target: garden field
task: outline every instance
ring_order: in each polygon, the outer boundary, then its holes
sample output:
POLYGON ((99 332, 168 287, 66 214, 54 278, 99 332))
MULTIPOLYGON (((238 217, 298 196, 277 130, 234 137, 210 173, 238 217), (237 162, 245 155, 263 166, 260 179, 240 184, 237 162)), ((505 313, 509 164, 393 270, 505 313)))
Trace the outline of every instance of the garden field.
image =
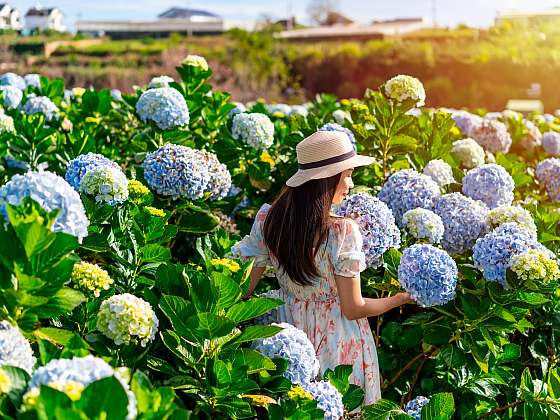
POLYGON ((426 108, 426 92, 420 79, 399 75, 372 86, 353 100, 320 93, 313 101, 295 105, 257 101, 242 104, 213 86, 212 72, 203 56, 188 55, 176 68, 177 77, 161 76, 127 91, 66 86, 61 79, 7 73, 0 75, 0 417, 8 419, 323 419, 560 419, 560 303, 558 255, 560 211, 560 118, 555 115, 524 115, 511 111, 485 113, 447 108, 426 108), (348 381, 353 368, 347 364, 322 371, 307 335, 289 324, 277 324, 278 284, 271 266, 252 297, 246 298, 253 261, 240 260, 235 244, 250 231, 257 209, 275 198, 297 167, 295 145, 317 130, 346 132, 359 153, 374 157, 376 164, 354 170, 355 189, 333 212, 354 219, 363 235, 367 268, 361 275, 363 296, 386 297, 407 290, 416 301, 369 320, 378 350, 383 400, 363 406, 364 390, 348 381))

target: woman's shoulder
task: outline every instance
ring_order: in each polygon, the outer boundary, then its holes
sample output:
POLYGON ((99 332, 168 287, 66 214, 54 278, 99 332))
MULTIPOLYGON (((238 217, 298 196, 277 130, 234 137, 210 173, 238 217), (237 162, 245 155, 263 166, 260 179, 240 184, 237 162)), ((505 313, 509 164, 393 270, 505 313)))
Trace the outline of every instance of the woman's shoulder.
POLYGON ((264 222, 271 207, 271 205, 267 203, 266 203, 262 205, 258 211, 255 218, 257 222, 264 222))
POLYGON ((352 219, 347 217, 337 216, 331 215, 331 222, 332 220, 331 226, 335 233, 339 235, 336 236, 346 236, 346 235, 359 233, 359 228, 356 222, 352 219))

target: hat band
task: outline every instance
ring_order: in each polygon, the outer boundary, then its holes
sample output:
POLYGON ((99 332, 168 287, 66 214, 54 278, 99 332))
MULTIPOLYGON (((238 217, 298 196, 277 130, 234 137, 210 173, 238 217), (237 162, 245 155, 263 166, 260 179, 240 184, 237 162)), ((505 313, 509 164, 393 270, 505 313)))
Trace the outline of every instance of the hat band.
POLYGON ((344 161, 356 155, 355 149, 350 151, 344 154, 325 159, 319 161, 307 163, 298 163, 299 169, 304 170, 317 168, 344 161))

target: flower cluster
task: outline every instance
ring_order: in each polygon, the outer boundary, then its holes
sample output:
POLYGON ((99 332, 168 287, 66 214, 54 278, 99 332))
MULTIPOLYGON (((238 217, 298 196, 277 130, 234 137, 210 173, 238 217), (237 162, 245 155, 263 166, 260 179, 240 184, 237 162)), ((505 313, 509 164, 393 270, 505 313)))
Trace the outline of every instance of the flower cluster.
POLYGON ((148 88, 149 89, 160 88, 169 87, 169 84, 174 82, 174 78, 164 75, 156 77, 153 77, 149 83, 148 88))
POLYGON ((40 89, 41 87, 41 81, 40 76, 41 75, 32 73, 30 74, 26 74, 24 77, 24 81, 26 82, 26 86, 31 86, 35 88, 40 89))
POLYGON ((287 396, 289 399, 294 400, 313 400, 313 396, 309 393, 302 387, 298 385, 293 387, 288 391, 287 396))
POLYGON ((422 409, 425 405, 429 403, 430 399, 423 396, 419 396, 412 400, 411 400, 405 405, 404 410, 408 415, 413 417, 416 420, 421 420, 421 413, 422 409))
POLYGON ((265 107, 267 111, 268 112, 272 115, 278 114, 282 114, 282 116, 286 116, 290 114, 291 110, 291 106, 283 103, 277 103, 275 104, 266 104, 265 107))
POLYGON ((348 129, 336 123, 327 123, 322 126, 318 131, 337 131, 345 133, 353 144, 355 151, 356 149, 356 140, 354 135, 351 130, 348 129))
POLYGON ((324 420, 338 420, 344 416, 344 407, 342 399, 342 394, 328 381, 321 381, 311 382, 302 384, 303 389, 313 397, 317 402, 317 407, 324 411, 324 420))
POLYGON ((404 250, 399 264, 398 273, 399 282, 404 289, 411 294, 412 298, 421 306, 426 307, 445 304, 454 298, 458 275, 457 267, 455 261, 446 252, 431 245, 425 244, 416 244, 404 250))
POLYGON ((560 279, 560 270, 557 261, 551 258, 548 252, 539 251, 531 249, 523 253, 512 256, 510 267, 513 272, 522 280, 535 280, 542 281, 546 283, 560 279))
POLYGON ((484 235, 488 230, 487 215, 488 209, 482 202, 476 201, 459 193, 451 193, 442 196, 437 202, 435 207, 434 212, 440 216, 444 225, 444 234, 441 243, 443 248, 451 254, 461 254, 471 249, 475 243, 477 239, 484 235))
POLYGON ((390 247, 398 248, 400 245, 400 233, 398 228, 395 223, 395 219, 392 212, 386 204, 377 198, 367 193, 363 192, 349 196, 345 199, 337 210, 337 214, 341 216, 351 218, 358 224, 363 240, 363 249, 366 259, 366 264, 370 267, 378 267, 383 264, 383 255, 390 247))
POLYGON ((440 195, 440 187, 428 176, 417 172, 411 169, 405 169, 397 172, 390 176, 383 186, 378 196, 383 201, 391 208, 396 219, 397 225, 402 226, 402 216, 407 211, 419 207, 428 209, 432 209, 440 195))
POLYGON ((239 102, 233 102, 233 103, 235 106, 236 107, 229 111, 228 115, 230 118, 237 114, 248 112, 246 107, 243 103, 239 102))
POLYGON ((166 212, 164 210, 154 207, 150 206, 146 206, 145 208, 144 206, 144 211, 150 215, 150 216, 162 218, 166 216, 166 212))
POLYGON ((59 110, 57 106, 47 97, 43 96, 31 96, 31 95, 27 97, 27 101, 23 107, 23 111, 28 115, 40 113, 44 115, 47 122, 48 121, 57 120, 59 117, 59 110))
POLYGON ((118 89, 111 89, 110 93, 111 97, 114 101, 118 102, 122 101, 123 97, 122 96, 122 92, 118 89))
POLYGON ((208 184, 205 191, 210 193, 209 200, 217 200, 226 197, 231 187, 231 175, 225 164, 220 163, 216 155, 210 152, 203 150, 197 150, 196 153, 198 158, 206 168, 209 174, 208 184))
POLYGON ((258 113, 240 113, 233 116, 232 129, 232 136, 236 139, 240 139, 245 143, 256 149, 263 150, 268 148, 273 144, 274 136, 274 125, 266 115, 258 113))
MULTIPOLYGON (((283 305, 274 308, 265 314, 260 316, 255 319, 255 323, 261 325, 268 325, 279 322, 278 311, 283 305)), ((280 295, 281 291, 280 289, 274 289, 254 296, 262 299, 263 298, 282 299, 282 296, 280 295)))
POLYGON ((435 245, 440 242, 444 233, 444 226, 440 216, 429 210, 421 208, 418 208, 407 211, 403 216, 403 224, 413 237, 419 240, 424 240, 435 245))
POLYGON ((92 264, 84 261, 80 261, 74 265, 70 280, 80 289, 84 291, 92 292, 95 297, 99 297, 102 290, 108 290, 113 282, 107 271, 95 264, 92 264))
POLYGON ((539 163, 536 168, 536 176, 540 183, 544 185, 550 199, 554 201, 560 201, 560 159, 556 158, 548 158, 539 163))
POLYGON ((35 172, 31 171, 21 175, 16 175, 7 183, 0 188, 0 212, 7 221, 6 204, 19 205, 24 197, 30 197, 40 204, 42 208, 48 212, 59 209, 60 211, 54 223, 52 230, 56 232, 61 231, 77 237, 80 243, 88 232, 89 221, 85 213, 84 207, 79 195, 64 179, 49 171, 35 172))
POLYGON ((422 82, 416 78, 406 75, 397 75, 386 82, 384 86, 384 91, 388 98, 397 101, 399 104, 405 101, 410 100, 414 101, 417 107, 424 106, 426 95, 422 82))
POLYGON ((484 119, 481 123, 473 127, 470 131, 469 135, 483 147, 487 151, 494 154, 498 152, 507 153, 511 145, 512 140, 505 124, 499 121, 484 119))
POLYGON ((454 142, 451 151, 452 156, 459 161, 460 165, 468 169, 470 169, 478 166, 484 164, 485 160, 485 153, 483 148, 474 140, 470 138, 465 138, 454 142))
POLYGON ((128 190, 129 200, 138 205, 148 205, 152 203, 153 199, 153 195, 149 189, 149 188, 144 185, 140 181, 131 179, 133 180, 128 180, 128 190))
POLYGON ((79 191, 82 179, 87 172, 99 167, 110 167, 119 169, 119 165, 102 155, 89 152, 89 153, 80 155, 69 162, 66 169, 65 178, 68 183, 76 190, 79 191))
POLYGON ((0 85, 8 85, 13 86, 21 90, 25 90, 26 86, 25 80, 20 76, 14 73, 9 72, 1 75, 0 76, 0 85))
POLYGON ((440 187, 444 187, 455 182, 451 166, 446 162, 440 159, 436 159, 428 162, 423 170, 423 174, 428 176, 437 183, 440 187))
POLYGON ((101 166, 86 172, 81 181, 80 186, 80 191, 86 194, 95 197, 96 203, 105 203, 112 206, 125 202, 128 198, 128 181, 124 173, 118 168, 106 166, 101 166))
POLYGON ((343 124, 346 119, 347 119, 348 115, 346 111, 340 109, 336 109, 332 114, 332 116, 336 123, 340 125, 343 124))
POLYGON ((287 323, 273 324, 281 327, 284 329, 271 337, 253 341, 253 348, 269 358, 285 358, 288 362, 288 367, 284 375, 294 383, 302 385, 311 381, 319 374, 319 362, 316 357, 314 347, 305 333, 292 325, 287 323))
POLYGON ((553 156, 560 156, 560 133, 553 131, 548 131, 543 134, 542 139, 542 145, 546 153, 553 156))
POLYGON ((9 322, 4 320, 5 321, 0 321, 0 366, 12 366, 20 368, 31 374, 33 370, 36 360, 29 342, 22 334, 16 326, 12 326, 9 322))
POLYGON ((452 113, 452 118, 456 124, 465 136, 470 136, 470 134, 473 129, 481 124, 483 119, 479 116, 465 111, 456 111, 452 113))
POLYGON ((23 97, 23 92, 19 89, 13 86, 9 85, 0 86, 0 93, 3 99, 2 104, 8 109, 14 109, 18 107, 23 97))
POLYGON ((167 87, 148 89, 140 97, 136 105, 136 111, 143 122, 152 121, 162 130, 166 130, 187 125, 190 119, 188 107, 184 97, 175 89, 167 87))
POLYGON ((510 205, 513 200, 513 192, 515 185, 513 179, 509 174, 502 166, 495 164, 484 164, 468 171, 463 180, 462 192, 467 196, 483 202, 491 209, 499 206, 510 205))
POLYGON ((114 295, 103 301, 99 310, 97 322, 97 329, 109 338, 113 340, 116 345, 138 343, 143 347, 155 339, 155 335, 158 329, 158 320, 150 304, 142 299, 130 294, 127 293, 119 295, 114 295))
POLYGON ((488 223, 491 229, 493 229, 505 223, 517 223, 521 228, 526 229, 531 236, 535 238, 537 237, 537 228, 530 212, 522 207, 518 206, 501 206, 493 209, 488 212, 488 223))
POLYGON ((7 132, 10 133, 15 131, 15 128, 13 118, 9 116, 4 114, 0 114, 0 134, 7 132))
POLYGON ((181 63, 181 64, 186 66, 197 67, 205 71, 207 71, 209 68, 208 64, 205 58, 201 56, 197 55, 188 55, 181 63))
POLYGON ((233 273, 235 273, 239 271, 241 267, 240 266, 236 261, 226 258, 214 258, 216 259, 211 259, 211 261, 212 265, 225 267, 233 273))
POLYGON ((309 113, 308 109, 303 105, 292 105, 291 108, 289 115, 300 115, 304 117, 307 117, 309 113))
POLYGON ((541 145, 542 139, 542 134, 536 125, 531 121, 523 118, 523 123, 526 129, 527 133, 520 141, 520 145, 525 149, 530 151, 537 147, 541 145))

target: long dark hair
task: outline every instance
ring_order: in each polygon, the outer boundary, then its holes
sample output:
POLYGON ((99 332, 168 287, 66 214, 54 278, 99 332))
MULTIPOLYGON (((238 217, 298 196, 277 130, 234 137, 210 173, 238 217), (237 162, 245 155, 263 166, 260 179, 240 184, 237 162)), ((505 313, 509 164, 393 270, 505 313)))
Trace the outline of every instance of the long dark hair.
POLYGON ((291 280, 300 285, 312 285, 311 277, 317 277, 319 273, 315 262, 315 257, 321 244, 328 239, 328 232, 331 225, 330 209, 340 179, 341 173, 331 176, 332 177, 308 181, 299 187, 285 187, 270 208, 263 226, 264 241, 269 251, 277 260, 281 269, 286 273, 291 280))

